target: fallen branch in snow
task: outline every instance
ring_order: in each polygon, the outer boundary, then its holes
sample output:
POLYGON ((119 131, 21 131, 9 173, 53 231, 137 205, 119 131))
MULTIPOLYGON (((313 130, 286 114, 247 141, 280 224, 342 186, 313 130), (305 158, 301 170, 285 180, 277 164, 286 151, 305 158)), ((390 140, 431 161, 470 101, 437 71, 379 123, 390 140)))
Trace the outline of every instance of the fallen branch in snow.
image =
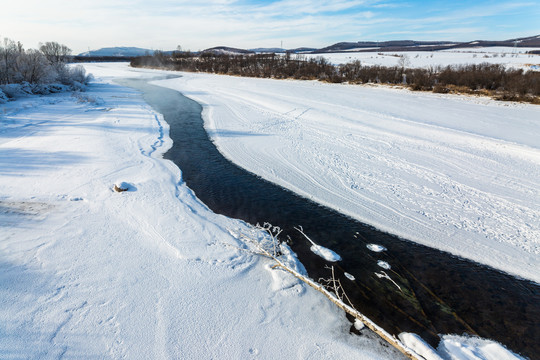
POLYGON ((239 249, 241 250, 272 259, 276 263, 271 267, 274 269, 279 268, 284 270, 323 294, 336 305, 347 313, 363 323, 367 327, 378 335, 410 359, 417 360, 423 360, 425 359, 405 345, 398 339, 387 332, 353 307, 351 301, 344 292, 340 282, 335 279, 333 268, 331 266, 332 274, 332 279, 322 280, 331 284, 329 287, 335 291, 335 293, 330 291, 320 284, 303 275, 280 259, 282 253, 280 249, 284 245, 278 240, 278 236, 281 232, 280 227, 273 227, 270 223, 266 223, 262 226, 257 224, 256 229, 259 234, 246 234, 240 232, 235 234, 243 240, 248 245, 248 249, 239 249), (262 237, 258 241, 255 237, 262 237), (344 299, 350 304, 345 304, 344 299))
POLYGON ((379 278, 385 278, 391 281, 399 290, 403 292, 401 288, 386 272, 382 271, 379 273, 375 272, 375 275, 379 278))
POLYGON ((346 300, 350 307, 357 311, 352 302, 349 298, 344 290, 342 285, 339 279, 336 279, 335 275, 334 266, 329 267, 327 266, 325 267, 331 270, 331 278, 328 279, 320 278, 318 283, 322 283, 326 288, 330 288, 334 293, 337 298, 342 302, 346 302, 343 300, 346 300))

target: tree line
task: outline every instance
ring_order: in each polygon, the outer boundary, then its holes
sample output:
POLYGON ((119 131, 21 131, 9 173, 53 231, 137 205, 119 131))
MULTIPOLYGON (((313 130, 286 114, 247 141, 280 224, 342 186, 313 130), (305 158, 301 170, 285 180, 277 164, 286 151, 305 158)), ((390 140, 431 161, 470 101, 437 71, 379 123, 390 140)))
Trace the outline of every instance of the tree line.
POLYGON ((37 93, 42 94, 69 89, 82 90, 89 79, 84 68, 80 66, 67 66, 71 59, 71 49, 64 45, 54 42, 47 42, 39 45, 39 49, 25 49, 21 43, 5 38, 0 43, 0 97, 5 100, 10 97, 14 97, 18 93, 37 93))
POLYGON ((426 68, 409 68, 406 56, 399 59, 397 66, 364 65, 358 60, 342 65, 333 65, 323 57, 308 58, 301 55, 252 54, 248 55, 239 55, 208 53, 197 54, 186 52, 173 52, 172 56, 159 52, 155 52, 154 55, 134 58, 131 62, 132 67, 149 67, 181 71, 211 73, 263 78, 317 80, 335 83, 365 84, 374 83, 389 84, 406 86, 413 90, 433 91, 439 93, 467 93, 489 95, 501 100, 509 100, 526 101, 540 104, 540 72, 508 68, 503 65, 486 63, 480 64, 441 66, 426 68))

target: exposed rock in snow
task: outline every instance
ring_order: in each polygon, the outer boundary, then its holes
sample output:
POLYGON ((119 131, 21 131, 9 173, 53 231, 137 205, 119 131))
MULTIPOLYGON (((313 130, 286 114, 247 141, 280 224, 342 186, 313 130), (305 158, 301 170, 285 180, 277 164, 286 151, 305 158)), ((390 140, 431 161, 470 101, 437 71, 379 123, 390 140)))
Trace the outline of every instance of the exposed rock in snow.
POLYGON ((129 183, 125 182, 116 182, 113 187, 113 190, 117 192, 122 192, 129 191, 131 187, 131 186, 129 183))

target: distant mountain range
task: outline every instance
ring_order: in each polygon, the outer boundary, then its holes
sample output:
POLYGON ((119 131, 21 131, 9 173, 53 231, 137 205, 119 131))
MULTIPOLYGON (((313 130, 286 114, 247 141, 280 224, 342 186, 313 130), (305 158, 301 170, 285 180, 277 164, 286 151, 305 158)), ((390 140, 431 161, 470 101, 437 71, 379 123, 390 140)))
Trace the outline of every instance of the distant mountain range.
POLYGON ((135 47, 109 47, 107 48, 103 48, 96 50, 92 50, 78 54, 79 57, 132 57, 143 56, 147 54, 153 55, 154 50, 147 49, 135 47))
POLYGON ((357 52, 368 51, 432 51, 462 48, 487 47, 531 47, 533 48, 540 47, 540 35, 531 37, 511 39, 502 41, 493 41, 479 40, 468 42, 434 41, 418 41, 406 40, 375 42, 342 42, 323 48, 314 51, 311 53, 347 52, 353 51, 357 52))
MULTIPOLYGON (((396 40, 391 41, 375 42, 370 41, 348 42, 340 42, 320 49, 303 47, 294 49, 268 48, 241 49, 232 47, 220 46, 207 49, 200 52, 209 52, 217 54, 238 54, 261 53, 299 53, 310 54, 344 52, 387 51, 432 51, 463 48, 488 47, 523 47, 540 48, 540 35, 535 36, 498 41, 479 40, 468 42, 434 41, 396 40)), ((127 58, 148 55, 152 55, 155 50, 133 47, 112 47, 80 53, 77 57, 120 57, 127 58)), ((167 51, 163 53, 170 53, 173 51, 167 51)))

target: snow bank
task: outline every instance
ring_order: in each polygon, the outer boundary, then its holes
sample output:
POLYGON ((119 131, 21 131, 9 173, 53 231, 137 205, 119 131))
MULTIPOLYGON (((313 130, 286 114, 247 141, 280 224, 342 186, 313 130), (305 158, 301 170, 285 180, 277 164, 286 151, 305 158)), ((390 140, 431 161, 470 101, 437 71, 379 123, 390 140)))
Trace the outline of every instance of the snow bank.
POLYGON ((401 333, 398 338, 408 347, 427 360, 525 360, 520 356, 513 353, 500 344, 491 340, 482 339, 477 337, 450 335, 443 335, 440 343, 436 350, 434 349, 415 333, 401 333))
POLYGON ((319 359, 394 359, 400 357, 370 334, 360 337, 348 334, 350 325, 340 311, 324 297, 304 285, 272 290, 272 279, 265 266, 268 262, 237 249, 244 245, 226 230, 247 227, 245 223, 211 213, 181 181, 181 170, 160 156, 171 146, 168 125, 142 99, 137 92, 111 84, 110 80, 117 76, 154 76, 156 72, 129 71, 124 64, 96 64, 87 66, 88 71, 103 79, 89 85, 88 94, 102 99, 103 103, 80 102, 68 95, 14 101, 0 106, 0 224, 0 354, 6 358, 47 358, 248 359, 302 358, 319 359), (116 193, 110 188, 118 178, 136 187, 137 191, 116 193), (160 147, 155 145, 160 134, 164 134, 160 147))
POLYGON ((425 358, 427 360, 443 360, 439 354, 428 344, 419 336, 413 333, 401 333, 398 337, 406 346, 413 350, 418 354, 425 358))
POLYGON ((233 162, 266 179, 387 232, 482 263, 540 283, 540 191, 540 106, 498 102, 484 98, 412 92, 396 89, 302 81, 242 78, 207 74, 182 73, 182 78, 160 81, 155 84, 178 90, 202 104, 206 128, 221 152, 233 162))

